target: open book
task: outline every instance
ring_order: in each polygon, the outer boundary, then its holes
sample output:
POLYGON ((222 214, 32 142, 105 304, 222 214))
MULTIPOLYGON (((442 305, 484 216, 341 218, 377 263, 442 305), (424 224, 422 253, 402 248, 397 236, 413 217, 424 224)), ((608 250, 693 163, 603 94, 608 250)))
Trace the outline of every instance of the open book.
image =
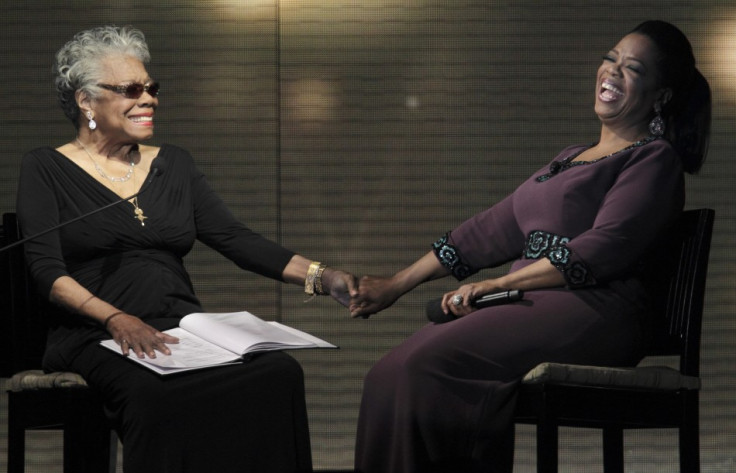
MULTIPOLYGON (((166 345, 171 349, 171 355, 157 354, 156 358, 139 358, 131 352, 130 359, 162 375, 226 364, 237 363, 246 355, 259 352, 292 349, 321 348, 337 348, 336 346, 309 334, 274 321, 264 321, 247 311, 232 313, 192 313, 181 319, 180 326, 165 332, 179 339, 179 343, 166 345)), ((101 341, 102 346, 121 354, 119 346, 113 339, 101 341)))

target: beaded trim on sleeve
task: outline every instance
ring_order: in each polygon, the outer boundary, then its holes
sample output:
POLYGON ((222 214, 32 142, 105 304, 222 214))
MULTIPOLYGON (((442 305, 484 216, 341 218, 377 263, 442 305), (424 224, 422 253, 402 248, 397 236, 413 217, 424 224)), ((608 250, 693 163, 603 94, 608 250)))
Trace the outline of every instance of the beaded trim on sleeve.
POLYGON ((449 243, 449 232, 432 244, 432 248, 436 256, 442 265, 449 269, 453 275, 455 277, 459 280, 465 279, 473 273, 471 267, 463 262, 458 250, 455 246, 449 243))
POLYGON ((523 253, 523 257, 527 259, 539 259, 545 257, 562 273, 569 287, 579 287, 592 285, 596 282, 588 268, 584 263, 578 262, 571 262, 570 259, 572 252, 566 245, 571 240, 567 237, 540 230, 530 232, 523 253))

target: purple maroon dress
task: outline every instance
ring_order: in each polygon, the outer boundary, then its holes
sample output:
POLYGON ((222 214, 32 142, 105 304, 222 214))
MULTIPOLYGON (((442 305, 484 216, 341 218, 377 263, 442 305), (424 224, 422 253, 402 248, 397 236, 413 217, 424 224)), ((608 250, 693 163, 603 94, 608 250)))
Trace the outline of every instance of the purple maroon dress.
POLYGON ((538 171, 501 202, 464 222, 432 245, 437 258, 460 280, 483 269, 513 261, 511 272, 546 257, 565 275, 566 287, 528 291, 520 302, 482 309, 446 324, 427 324, 381 359, 366 376, 359 420, 356 447, 356 473, 510 472, 513 464, 513 416, 516 388, 521 377, 541 361, 622 366, 637 364, 647 341, 646 291, 636 273, 642 256, 684 207, 684 178, 679 158, 669 143, 661 139, 649 139, 589 164, 571 161, 587 146, 573 146, 562 151, 548 167, 538 171))

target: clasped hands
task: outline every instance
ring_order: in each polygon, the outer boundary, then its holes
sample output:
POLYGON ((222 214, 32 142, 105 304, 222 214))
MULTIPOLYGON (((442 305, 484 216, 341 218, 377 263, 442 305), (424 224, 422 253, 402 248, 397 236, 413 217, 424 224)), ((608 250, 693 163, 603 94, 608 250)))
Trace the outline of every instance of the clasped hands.
MULTIPOLYGON (((328 268, 323 275, 323 281, 331 297, 349 309, 351 316, 355 318, 366 318, 389 307, 406 292, 400 289, 392 277, 364 276, 359 279, 347 272, 328 268)), ((172 354, 167 344, 178 344, 179 339, 156 329, 134 315, 123 313, 111 320, 108 326, 108 330, 119 345, 123 355, 130 355, 131 351, 139 358, 156 358, 157 352, 166 355, 172 354)), ((466 315, 476 310, 469 304, 472 300, 492 290, 489 284, 492 280, 479 283, 467 284, 443 295, 441 306, 445 313, 452 313, 458 317, 466 315), (452 298, 457 295, 462 296, 463 302, 457 305, 452 303, 452 298)))
MULTIPOLYGON (((360 279, 355 295, 350 298, 349 309, 352 317, 366 318, 389 307, 405 293, 398 285, 393 278, 374 276, 365 276, 360 279)), ((456 290, 445 293, 442 298, 441 307, 445 314, 451 313, 457 317, 461 317, 477 310, 472 306, 471 301, 496 290, 501 290, 501 286, 492 278, 481 282, 462 285, 456 290), (454 303, 452 299, 459 300, 459 303, 454 303)))

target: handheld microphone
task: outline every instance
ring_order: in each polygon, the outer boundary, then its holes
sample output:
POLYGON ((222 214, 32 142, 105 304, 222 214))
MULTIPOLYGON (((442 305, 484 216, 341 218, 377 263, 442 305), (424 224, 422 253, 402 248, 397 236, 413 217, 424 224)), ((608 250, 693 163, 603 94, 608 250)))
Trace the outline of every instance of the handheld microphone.
MULTIPOLYGON (((487 294, 478 298, 471 302, 471 306, 478 309, 491 306, 500 305, 521 300, 523 296, 523 291, 519 290, 509 290, 509 291, 487 294)), ((436 323, 447 323, 458 318, 451 312, 446 314, 442 311, 441 304, 442 298, 429 300, 426 307, 426 315, 429 320, 436 323)))
POLYGON ((46 234, 64 227, 70 224, 89 217, 102 211, 120 204, 120 203, 128 201, 142 194, 147 191, 149 186, 155 177, 163 174, 163 170, 160 166, 156 165, 150 169, 150 173, 146 181, 138 192, 127 197, 121 198, 108 204, 76 217, 51 227, 36 234, 19 240, 0 248, 0 253, 40 237, 46 234))

